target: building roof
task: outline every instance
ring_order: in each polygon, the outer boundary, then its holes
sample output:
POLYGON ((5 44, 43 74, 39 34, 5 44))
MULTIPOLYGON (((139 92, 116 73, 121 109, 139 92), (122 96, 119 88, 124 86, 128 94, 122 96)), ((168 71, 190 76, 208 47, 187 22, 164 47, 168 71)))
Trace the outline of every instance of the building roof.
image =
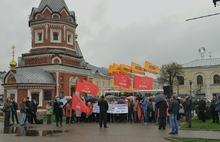
POLYGON ((97 67, 90 64, 88 64, 88 69, 91 69, 91 71, 94 75, 98 70, 98 73, 100 73, 106 76, 108 75, 108 69, 104 67, 97 67))
POLYGON ((0 75, 0 79, 4 79, 4 78, 7 73, 6 71, 5 73, 1 73, 0 75))
POLYGON ((41 1, 38 7, 38 12, 42 11, 46 6, 50 7, 50 9, 54 12, 60 12, 64 7, 69 11, 67 6, 64 0, 41 0, 41 1))
POLYGON ((189 62, 182 65, 183 68, 188 68, 203 67, 209 67, 216 66, 220 66, 220 58, 211 58, 207 59, 199 59, 192 61, 189 62))
POLYGON ((16 81, 16 83, 26 83, 35 84, 33 83, 40 84, 38 83, 43 84, 56 84, 52 75, 48 72, 40 69, 26 68, 17 68, 15 73, 11 71, 9 71, 11 75, 15 77, 16 81))

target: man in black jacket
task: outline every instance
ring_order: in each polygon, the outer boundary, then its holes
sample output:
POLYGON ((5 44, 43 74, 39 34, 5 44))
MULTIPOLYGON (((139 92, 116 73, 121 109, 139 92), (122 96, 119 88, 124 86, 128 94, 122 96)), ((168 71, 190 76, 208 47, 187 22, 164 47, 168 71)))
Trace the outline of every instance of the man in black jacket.
POLYGON ((191 114, 193 109, 193 105, 192 98, 188 95, 190 94, 185 94, 185 100, 186 98, 185 106, 186 120, 188 123, 188 128, 191 128, 192 122, 191 118, 191 114))
POLYGON ((56 119, 56 126, 58 127, 59 122, 60 124, 60 126, 62 126, 62 122, 63 112, 63 108, 64 106, 62 102, 60 102, 60 98, 57 98, 55 103, 54 104, 54 112, 56 119))
POLYGON ((213 94, 213 98, 211 102, 210 108, 212 113, 213 123, 219 123, 219 118, 218 113, 215 109, 216 107, 217 95, 215 94, 213 94))
POLYGON ((201 96, 200 99, 198 106, 199 111, 201 118, 202 122, 206 122, 206 117, 205 119, 206 115, 205 116, 206 112, 206 103, 201 96))
POLYGON ((108 104, 106 100, 104 100, 104 96, 101 96, 101 100, 98 101, 98 105, 100 108, 99 121, 100 129, 102 126, 102 120, 104 120, 104 128, 108 128, 107 125, 107 118, 108 104))
POLYGON ((14 116, 18 125, 19 123, 17 113, 18 106, 16 101, 15 103, 15 101, 13 97, 11 100, 13 105, 12 118, 13 124, 14 122, 14 116))
POLYGON ((35 98, 32 98, 32 100, 29 104, 29 109, 31 113, 31 124, 33 124, 33 118, 36 125, 37 120, 36 116, 38 103, 37 103, 35 98))
POLYGON ((170 114, 169 118, 172 130, 171 133, 168 134, 178 134, 178 127, 177 116, 179 109, 179 102, 177 101, 177 97, 178 96, 174 95, 170 97, 172 98, 171 99, 169 109, 168 111, 170 114))
POLYGON ((28 98, 27 96, 26 101, 25 103, 27 108, 26 109, 26 115, 25 124, 26 122, 27 120, 29 124, 30 122, 31 124, 31 112, 29 108, 30 101, 29 100, 29 96, 28 98))

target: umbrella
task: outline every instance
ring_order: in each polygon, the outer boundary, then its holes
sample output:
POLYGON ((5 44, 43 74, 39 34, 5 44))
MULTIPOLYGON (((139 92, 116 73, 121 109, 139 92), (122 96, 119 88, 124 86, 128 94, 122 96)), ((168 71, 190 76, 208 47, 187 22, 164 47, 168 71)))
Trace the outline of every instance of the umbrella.
POLYGON ((61 100, 60 98, 60 102, 61 102, 65 105, 67 102, 66 96, 64 96, 61 100))
POLYGON ((135 96, 130 96, 125 99, 127 99, 134 100, 135 98, 135 96))
POLYGON ((87 101, 88 99, 97 98, 95 96, 91 95, 87 95, 87 101))
POLYGON ((86 102, 90 102, 95 103, 97 100, 97 98, 91 98, 86 100, 88 101, 86 102))
POLYGON ((107 99, 115 98, 115 96, 111 95, 105 96, 106 100, 107 99))
POLYGON ((163 101, 164 101, 165 97, 166 98, 168 97, 165 95, 159 95, 155 96, 152 100, 152 101, 157 103, 163 101))

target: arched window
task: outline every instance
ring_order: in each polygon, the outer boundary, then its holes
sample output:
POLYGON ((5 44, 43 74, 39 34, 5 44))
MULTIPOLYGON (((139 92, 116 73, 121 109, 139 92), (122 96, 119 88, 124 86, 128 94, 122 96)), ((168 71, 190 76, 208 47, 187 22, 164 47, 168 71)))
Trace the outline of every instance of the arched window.
POLYGON ((198 75, 197 78, 197 84, 203 84, 203 77, 200 75, 198 75))
POLYGON ((184 77, 183 76, 180 76, 178 77, 179 85, 184 85, 184 77))
POLYGON ((59 33, 58 35, 58 33, 54 33, 53 36, 53 40, 58 40, 59 33))
POLYGON ((218 75, 214 75, 213 78, 214 84, 216 84, 220 83, 220 76, 218 75))

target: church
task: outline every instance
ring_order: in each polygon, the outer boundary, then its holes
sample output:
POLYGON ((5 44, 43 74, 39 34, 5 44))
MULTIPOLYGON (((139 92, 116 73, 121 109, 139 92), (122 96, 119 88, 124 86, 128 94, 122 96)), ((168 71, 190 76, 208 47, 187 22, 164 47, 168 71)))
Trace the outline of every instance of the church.
POLYGON ((37 8, 33 7, 30 14, 28 24, 31 31, 31 49, 26 53, 24 53, 19 57, 17 63, 14 59, 14 46, 12 47, 13 51, 13 56, 10 65, 11 69, 7 73, 4 78, 3 87, 4 85, 4 98, 10 97, 14 98, 16 102, 20 103, 22 99, 27 97, 32 98, 34 97, 39 103, 38 109, 44 109, 48 100, 53 100, 57 96, 68 96, 75 92, 76 81, 88 80, 90 75, 90 70, 87 66, 88 63, 84 60, 82 53, 78 44, 76 30, 77 26, 75 12, 69 10, 64 0, 42 0, 37 8))

